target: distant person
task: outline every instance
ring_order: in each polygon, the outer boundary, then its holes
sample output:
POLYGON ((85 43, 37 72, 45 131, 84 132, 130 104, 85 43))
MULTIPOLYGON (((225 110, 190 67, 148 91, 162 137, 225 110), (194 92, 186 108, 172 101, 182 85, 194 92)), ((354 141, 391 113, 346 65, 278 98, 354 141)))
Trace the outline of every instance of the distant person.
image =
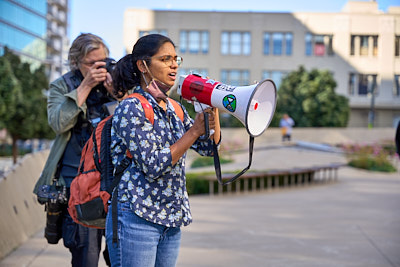
MULTIPOLYGON (((62 237, 64 246, 68 248, 72 256, 71 267, 97 267, 101 250, 103 230, 85 227, 73 221, 67 210, 68 205, 64 202, 69 199, 70 184, 77 174, 80 162, 81 152, 93 129, 100 120, 108 115, 102 105, 116 100, 111 97, 113 92, 111 75, 106 68, 106 60, 110 52, 101 37, 87 33, 78 36, 73 42, 69 50, 68 59, 71 71, 58 78, 50 84, 47 110, 49 124, 56 133, 56 137, 43 171, 33 191, 38 195, 40 203, 46 202, 47 218, 45 236, 49 244, 57 244, 62 237), (48 200, 40 194, 41 190, 48 185, 64 186, 64 196, 62 200, 48 200)), ((107 249, 105 255, 106 263, 108 260, 107 249)))
POLYGON ((284 140, 291 141, 292 128, 294 125, 295 124, 293 120, 288 114, 284 114, 281 120, 279 125, 281 129, 282 138, 282 142, 286 141, 284 140))

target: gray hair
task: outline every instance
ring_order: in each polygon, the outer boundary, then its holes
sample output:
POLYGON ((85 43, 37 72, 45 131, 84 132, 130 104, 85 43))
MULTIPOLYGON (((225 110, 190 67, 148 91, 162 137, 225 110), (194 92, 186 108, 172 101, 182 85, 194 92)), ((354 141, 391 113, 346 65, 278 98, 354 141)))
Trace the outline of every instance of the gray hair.
POLYGON ((82 33, 74 40, 71 46, 69 51, 68 58, 69 65, 71 70, 79 69, 79 65, 81 60, 89 53, 94 50, 103 47, 106 53, 107 58, 109 54, 109 50, 102 38, 93 34, 89 33, 82 33))

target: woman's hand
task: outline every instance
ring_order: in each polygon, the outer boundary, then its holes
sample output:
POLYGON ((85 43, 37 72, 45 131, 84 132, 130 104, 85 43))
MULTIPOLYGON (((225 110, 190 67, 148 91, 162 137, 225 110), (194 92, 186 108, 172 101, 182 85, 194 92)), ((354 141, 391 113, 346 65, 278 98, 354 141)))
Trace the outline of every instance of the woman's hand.
POLYGON ((198 113, 196 115, 193 126, 192 127, 193 130, 198 136, 199 137, 205 134, 205 124, 204 113, 208 113, 209 130, 215 130, 215 124, 216 126, 215 119, 215 112, 213 108, 207 108, 204 112, 198 113))
MULTIPOLYGON (((172 159, 172 165, 174 165, 199 137, 205 134, 204 113, 197 113, 193 124, 191 128, 174 144, 170 147, 171 151, 172 159)), ((219 110, 210 108, 203 111, 209 114, 209 129, 219 133, 214 133, 214 141, 218 144, 220 137, 220 133, 218 111, 219 110)))

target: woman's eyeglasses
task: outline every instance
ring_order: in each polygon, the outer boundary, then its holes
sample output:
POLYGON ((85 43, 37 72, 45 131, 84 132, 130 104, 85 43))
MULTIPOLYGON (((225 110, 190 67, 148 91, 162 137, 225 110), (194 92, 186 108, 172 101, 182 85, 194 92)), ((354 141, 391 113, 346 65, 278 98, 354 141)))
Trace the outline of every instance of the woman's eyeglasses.
POLYGON ((165 56, 155 57, 156 58, 160 60, 165 63, 166 66, 169 67, 173 64, 173 61, 175 61, 179 67, 182 64, 183 60, 183 58, 179 56, 174 56, 174 57, 170 55, 163 55, 165 56))

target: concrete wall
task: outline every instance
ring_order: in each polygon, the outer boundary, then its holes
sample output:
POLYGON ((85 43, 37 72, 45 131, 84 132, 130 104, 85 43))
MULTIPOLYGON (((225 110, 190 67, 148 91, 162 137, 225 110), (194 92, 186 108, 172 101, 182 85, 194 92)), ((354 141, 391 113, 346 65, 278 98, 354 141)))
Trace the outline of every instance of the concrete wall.
POLYGON ((44 227, 45 223, 45 219, 44 206, 38 203, 35 196, 32 191, 37 180, 42 170, 48 155, 48 150, 26 155, 14 166, 6 174, 4 178, 0 178, 0 259, 2 258, 23 243, 34 234, 44 227))

